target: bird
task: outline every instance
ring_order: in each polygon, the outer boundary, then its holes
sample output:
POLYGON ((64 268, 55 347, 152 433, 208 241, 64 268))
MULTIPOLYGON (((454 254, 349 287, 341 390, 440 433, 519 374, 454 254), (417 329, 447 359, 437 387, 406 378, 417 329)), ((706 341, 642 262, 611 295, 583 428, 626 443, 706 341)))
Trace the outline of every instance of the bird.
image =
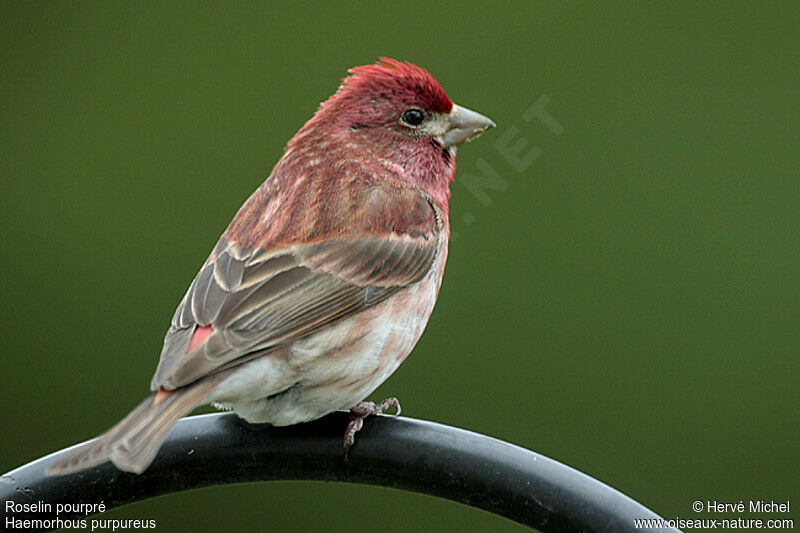
POLYGON ((394 407, 399 415, 400 403, 395 397, 376 404, 364 400, 404 362, 423 333, 439 294, 448 252, 450 183, 455 179, 457 147, 496 125, 488 117, 455 104, 428 70, 406 61, 382 57, 378 62, 350 68, 338 88, 292 138, 270 174, 238 211, 195 277, 173 315, 147 397, 111 429, 48 465, 47 474, 62 475, 90 468, 110 460, 119 470, 140 474, 148 468, 175 422, 198 405, 209 404, 235 413, 249 423, 286 426, 315 420, 337 410, 351 410, 343 441, 345 456, 365 418, 394 407))

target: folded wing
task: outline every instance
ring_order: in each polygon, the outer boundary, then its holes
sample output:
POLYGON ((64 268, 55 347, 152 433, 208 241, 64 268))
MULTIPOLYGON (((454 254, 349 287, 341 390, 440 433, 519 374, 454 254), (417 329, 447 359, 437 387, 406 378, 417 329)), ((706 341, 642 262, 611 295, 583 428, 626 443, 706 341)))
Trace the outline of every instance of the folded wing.
POLYGON ((370 202, 370 212, 359 218, 370 221, 386 219, 382 228, 364 231, 364 227, 343 231, 339 228, 315 242, 294 244, 274 249, 254 247, 244 249, 223 236, 191 285, 174 315, 151 387, 172 389, 186 385, 212 373, 235 365, 357 313, 384 300, 401 289, 421 280, 428 274, 443 245, 440 217, 434 204, 416 189, 383 190, 379 193, 387 195, 387 202, 370 202), (403 225, 391 224, 393 198, 398 195, 417 195, 416 199, 402 202, 406 209, 402 214, 403 225), (384 218, 376 209, 388 210, 384 218))

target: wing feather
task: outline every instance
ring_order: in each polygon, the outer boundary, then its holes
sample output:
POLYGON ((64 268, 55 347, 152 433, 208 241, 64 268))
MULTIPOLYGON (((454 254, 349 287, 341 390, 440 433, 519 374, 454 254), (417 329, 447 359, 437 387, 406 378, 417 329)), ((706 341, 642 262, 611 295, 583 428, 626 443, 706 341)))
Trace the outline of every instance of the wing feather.
MULTIPOLYGON (((405 200, 408 204, 421 206, 419 213, 404 216, 417 216, 419 224, 403 232, 388 231, 383 234, 365 234, 349 239, 336 236, 309 244, 295 244, 276 249, 242 248, 223 237, 193 282, 175 313, 151 387, 171 389, 189 384, 202 377, 269 351, 381 302, 404 287, 419 281, 429 273, 444 244, 440 214, 432 201, 405 200), (213 326, 213 332, 205 342, 190 352, 188 348, 196 327, 213 326)), ((420 195, 418 190, 404 189, 420 195)))

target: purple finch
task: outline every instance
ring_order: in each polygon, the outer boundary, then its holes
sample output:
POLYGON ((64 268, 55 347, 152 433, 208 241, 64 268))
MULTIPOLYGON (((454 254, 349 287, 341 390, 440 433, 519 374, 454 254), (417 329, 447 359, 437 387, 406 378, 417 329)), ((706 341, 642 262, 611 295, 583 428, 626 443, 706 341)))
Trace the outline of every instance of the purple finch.
POLYGON ((234 411, 246 421, 284 426, 317 419, 337 409, 351 409, 351 421, 344 437, 347 449, 365 417, 398 403, 393 399, 378 405, 362 401, 396 370, 420 338, 436 301, 446 261, 449 235, 449 183, 454 179, 456 147, 495 125, 490 119, 452 103, 438 82, 425 70, 412 64, 385 58, 376 64, 353 68, 338 89, 291 140, 272 173, 240 209, 206 261, 175 312, 151 386, 152 393, 116 426, 49 467, 49 473, 60 474, 82 470, 110 459, 121 470, 140 473, 149 466, 174 423, 198 404, 209 403, 234 411))

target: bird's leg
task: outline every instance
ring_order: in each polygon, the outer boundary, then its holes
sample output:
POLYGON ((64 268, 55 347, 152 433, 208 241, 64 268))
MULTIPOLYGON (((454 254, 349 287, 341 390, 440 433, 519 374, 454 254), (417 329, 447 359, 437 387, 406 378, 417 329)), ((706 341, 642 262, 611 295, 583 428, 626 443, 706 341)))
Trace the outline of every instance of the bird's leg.
POLYGON ((396 411, 395 416, 401 415, 401 407, 398 399, 394 397, 390 397, 376 405, 374 402, 361 402, 350 409, 350 421, 344 434, 344 455, 347 460, 349 451, 354 443, 355 435, 363 426, 364 419, 372 415, 382 414, 386 410, 393 407, 396 411))

